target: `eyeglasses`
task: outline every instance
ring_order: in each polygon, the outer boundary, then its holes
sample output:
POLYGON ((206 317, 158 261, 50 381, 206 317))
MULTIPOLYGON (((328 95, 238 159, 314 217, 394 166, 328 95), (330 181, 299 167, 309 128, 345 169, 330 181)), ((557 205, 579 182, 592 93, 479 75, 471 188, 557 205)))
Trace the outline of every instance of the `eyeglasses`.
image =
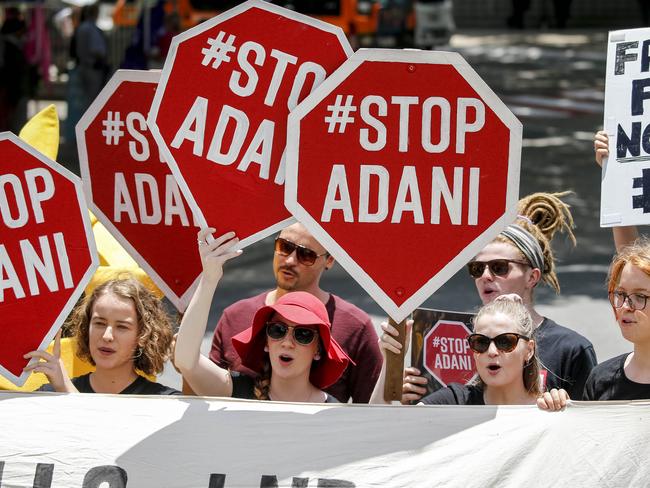
POLYGON ((308 345, 312 343, 316 336, 317 330, 313 328, 298 326, 290 326, 280 322, 268 322, 266 325, 266 333, 269 338, 275 340, 282 340, 287 334, 290 328, 293 332, 293 337, 296 342, 301 345, 308 345))
POLYGON ((275 252, 283 256, 290 256, 295 250, 298 261, 305 266, 312 266, 318 258, 330 254, 328 253, 318 254, 315 251, 304 246, 299 245, 278 236, 275 241, 275 252))
POLYGON ((645 309, 649 296, 643 294, 637 293, 628 294, 620 290, 615 290, 609 293, 609 299, 611 304, 616 308, 621 308, 627 301, 629 308, 633 311, 645 309))
POLYGON ((488 267, 491 273, 495 276, 506 276, 509 272, 510 268, 509 264, 512 263, 529 266, 531 265, 525 262, 507 259, 493 259, 495 260, 483 261, 472 261, 467 264, 468 271, 471 277, 476 279, 481 277, 483 274, 486 266, 488 267))
POLYGON ((512 352, 517 346, 519 339, 529 340, 529 337, 516 333, 503 333, 491 338, 482 334, 477 334, 475 333, 468 336, 467 340, 472 351, 479 353, 483 353, 488 350, 491 342, 494 342, 497 349, 503 352, 512 352))

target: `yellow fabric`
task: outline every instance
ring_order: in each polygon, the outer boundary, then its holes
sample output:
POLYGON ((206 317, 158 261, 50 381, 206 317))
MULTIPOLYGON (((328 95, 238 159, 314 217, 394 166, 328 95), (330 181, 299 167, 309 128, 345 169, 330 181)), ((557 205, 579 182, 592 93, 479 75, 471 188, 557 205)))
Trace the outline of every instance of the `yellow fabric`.
POLYGON ((130 268, 138 266, 136 262, 105 227, 95 218, 91 221, 100 260, 100 266, 113 266, 130 268))
POLYGON ((157 287, 153 281, 103 225, 92 212, 89 212, 91 217, 91 223, 99 255, 100 265, 86 287, 85 292, 88 294, 96 287, 100 284, 111 279, 131 276, 137 279, 143 284, 159 299, 164 296, 163 292, 157 287))
POLYGON ((20 132, 19 137, 52 160, 56 161, 59 143, 59 119, 54 105, 49 105, 27 122, 20 132))
POLYGON ((140 268, 136 266, 132 267, 99 266, 85 289, 86 294, 90 294, 96 287, 105 282, 112 279, 122 279, 131 277, 137 279, 159 299, 163 297, 162 291, 158 288, 147 274, 140 268))
MULTIPOLYGON (((78 358, 75 353, 76 341, 74 338, 63 338, 61 341, 61 357, 70 378, 72 378, 86 374, 95 370, 94 366, 78 358)), ((44 384, 48 382, 47 377, 41 373, 32 373, 22 387, 18 387, 4 378, 0 377, 0 390, 29 391, 34 391, 44 384)), ((53 342, 47 347, 47 352, 53 353, 53 342)))

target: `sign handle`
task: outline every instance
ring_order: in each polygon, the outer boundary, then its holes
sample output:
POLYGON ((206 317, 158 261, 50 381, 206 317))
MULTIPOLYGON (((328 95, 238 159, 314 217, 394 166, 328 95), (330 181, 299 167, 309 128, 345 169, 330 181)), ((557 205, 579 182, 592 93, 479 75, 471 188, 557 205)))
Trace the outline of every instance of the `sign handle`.
POLYGON ((392 318, 389 318, 389 324, 397 329, 399 334, 396 339, 402 344, 402 348, 399 354, 395 354, 391 352, 386 351, 386 375, 384 389, 384 398, 386 401, 401 400, 402 396, 404 360, 406 345, 405 346, 406 332, 406 319, 399 323, 395 322, 392 318))

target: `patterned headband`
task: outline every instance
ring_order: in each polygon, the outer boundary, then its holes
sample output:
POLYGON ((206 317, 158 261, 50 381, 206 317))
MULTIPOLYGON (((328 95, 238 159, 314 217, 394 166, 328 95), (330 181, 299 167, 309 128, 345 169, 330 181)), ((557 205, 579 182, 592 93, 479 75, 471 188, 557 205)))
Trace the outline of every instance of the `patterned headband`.
POLYGON ((521 226, 514 224, 510 224, 505 230, 501 232, 501 234, 511 240, 524 255, 535 269, 537 268, 544 273, 544 265, 543 252, 538 240, 529 232, 521 226))

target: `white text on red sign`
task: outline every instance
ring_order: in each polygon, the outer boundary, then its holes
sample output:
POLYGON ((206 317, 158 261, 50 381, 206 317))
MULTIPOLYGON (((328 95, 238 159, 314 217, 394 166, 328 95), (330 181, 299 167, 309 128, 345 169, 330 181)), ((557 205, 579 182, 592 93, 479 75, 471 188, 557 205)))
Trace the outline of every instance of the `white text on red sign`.
MULTIPOLYGON (((190 223, 176 180, 171 174, 165 175, 164 201, 161 195, 156 177, 148 173, 135 173, 131 176, 121 172, 116 172, 114 180, 114 205, 113 222, 122 222, 124 213, 132 224, 159 225, 162 221, 167 227, 174 224, 174 216, 178 218, 182 226, 188 227, 190 223), (135 186, 137 206, 135 205, 127 184, 127 178, 132 178, 135 186)), ((144 133, 148 131, 144 115, 138 112, 129 112, 123 121, 121 112, 108 111, 106 117, 102 122, 104 128, 102 132, 106 145, 118 145, 125 134, 123 129, 124 125, 131 139, 128 143, 129 153, 133 160, 139 162, 148 162, 151 156, 151 152, 148 140, 144 133)), ((158 161, 164 164, 159 152, 158 161)))
MULTIPOLYGON (((415 166, 407 165, 403 166, 401 175, 392 175, 399 178, 398 192, 393 202, 389 202, 389 187, 391 175, 387 168, 380 165, 361 164, 359 175, 351 177, 346 173, 346 164, 333 164, 321 218, 321 222, 330 222, 334 212, 342 212, 344 222, 382 223, 390 216, 390 223, 400 223, 405 214, 409 214, 415 224, 425 224, 425 211, 421 199, 420 185, 425 184, 431 188, 431 200, 426 208, 429 214, 427 221, 431 224, 439 224, 443 200, 451 223, 455 225, 463 225, 463 181, 468 178, 467 211, 465 225, 478 225, 480 167, 453 167, 453 179, 450 185, 442 167, 431 166, 431 178, 425 183, 418 180, 415 166), (349 192, 350 179, 359 185, 359 199, 356 216, 349 192), (377 200, 370 203, 371 185, 374 180, 377 200), (375 212, 368 211, 374 206, 375 212)), ((348 124, 354 124, 357 111, 365 126, 359 129, 359 144, 365 150, 375 152, 385 150, 388 138, 386 125, 382 120, 396 111, 399 117, 398 152, 405 153, 409 151, 409 144, 418 139, 410 133, 412 126, 420 128, 419 139, 422 149, 431 154, 446 152, 450 144, 452 106, 447 99, 440 97, 429 97, 421 101, 417 96, 392 96, 389 101, 384 97, 373 95, 364 96, 359 107, 354 104, 354 95, 337 95, 334 104, 327 107, 328 114, 324 119, 329 133, 345 133, 348 124), (419 119, 412 125, 412 107, 419 108, 419 119), (434 113, 439 114, 438 119, 434 121, 434 113)), ((464 154, 467 133, 479 132, 485 124, 485 104, 478 98, 458 98, 456 103, 455 154, 464 154), (473 113, 473 121, 469 121, 469 112, 473 113)))
POLYGON ((434 336, 432 339, 432 345, 435 351, 434 368, 438 369, 457 370, 472 370, 473 368, 471 357, 467 340, 458 338, 434 336))
MULTIPOLYGON (((18 276, 17 267, 22 267, 27 280, 27 287, 31 296, 35 296, 41 294, 38 276, 52 293, 58 291, 61 285, 66 289, 74 286, 63 233, 57 232, 51 235, 41 235, 34 239, 23 239, 19 241, 20 256, 10 256, 4 244, 0 244, 0 303, 5 301, 5 290, 12 289, 16 299, 25 298, 26 291, 18 276), (56 263, 53 256, 53 250, 56 254, 56 263)), ((42 205, 55 195, 55 184, 51 173, 47 169, 35 168, 25 171, 23 175, 9 174, 0 175, 0 214, 3 225, 10 229, 17 229, 45 222, 42 205)))
MULTIPOLYGON (((300 62, 297 56, 275 49, 268 50, 255 41, 245 41, 239 47, 234 46, 237 36, 220 31, 216 38, 208 38, 207 47, 202 49, 202 65, 212 69, 223 69, 224 65, 233 61, 236 65, 229 76, 228 87, 232 93, 243 98, 264 94, 263 104, 271 108, 275 105, 280 88, 285 81, 292 84, 286 104, 288 110, 292 110, 300 101, 300 96, 306 84, 311 83, 310 92, 326 78, 326 71, 322 66, 311 61, 300 62), (264 87, 260 82, 258 68, 263 68, 268 63, 273 63, 273 73, 269 82, 264 87), (291 65, 297 66, 297 72, 293 80, 286 80, 287 68, 291 65)), ((276 120, 263 119, 256 127, 251 125, 250 117, 243 111, 229 104, 223 104, 214 130, 205 127, 210 104, 206 97, 197 96, 171 143, 171 147, 178 149, 187 141, 192 143, 192 154, 223 166, 228 166, 238 161, 237 170, 247 172, 252 165, 258 165, 258 174, 261 179, 269 180, 271 171, 271 159, 274 135, 276 131, 276 120), (233 131, 234 135, 228 145, 224 140, 227 131, 233 131), (250 131, 255 131, 250 143, 244 149, 244 143, 250 131)), ((283 151, 279 166, 274 176, 274 183, 280 185, 284 184, 284 168, 285 156, 283 151)))

